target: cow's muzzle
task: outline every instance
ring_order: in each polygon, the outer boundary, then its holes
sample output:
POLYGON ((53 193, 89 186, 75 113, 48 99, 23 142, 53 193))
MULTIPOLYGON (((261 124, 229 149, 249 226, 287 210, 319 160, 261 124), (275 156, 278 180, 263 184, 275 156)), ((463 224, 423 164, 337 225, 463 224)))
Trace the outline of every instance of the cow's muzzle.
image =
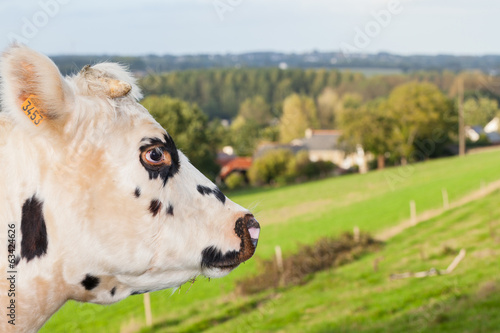
POLYGON ((210 268, 233 269, 243 262, 251 258, 255 252, 259 237, 260 231, 260 225, 251 214, 248 214, 236 221, 234 230, 236 234, 241 240, 239 250, 229 251, 223 254, 222 251, 214 246, 207 247, 202 252, 202 267, 210 268))

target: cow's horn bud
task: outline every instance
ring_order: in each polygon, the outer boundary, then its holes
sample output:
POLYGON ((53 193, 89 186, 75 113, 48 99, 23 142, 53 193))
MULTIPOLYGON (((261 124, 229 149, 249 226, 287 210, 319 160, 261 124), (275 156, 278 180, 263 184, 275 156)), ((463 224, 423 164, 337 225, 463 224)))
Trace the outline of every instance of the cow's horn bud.
POLYGON ((105 92, 108 97, 112 98, 116 98, 124 96, 128 94, 132 88, 132 87, 129 83, 122 81, 114 79, 106 78, 102 78, 103 83, 105 83, 105 86, 109 89, 105 92))
POLYGON ((87 82, 89 90, 96 94, 103 94, 107 97, 112 98, 116 98, 121 97, 127 95, 131 91, 132 87, 129 83, 106 76, 106 74, 87 65, 82 69, 80 73, 83 74, 87 82))

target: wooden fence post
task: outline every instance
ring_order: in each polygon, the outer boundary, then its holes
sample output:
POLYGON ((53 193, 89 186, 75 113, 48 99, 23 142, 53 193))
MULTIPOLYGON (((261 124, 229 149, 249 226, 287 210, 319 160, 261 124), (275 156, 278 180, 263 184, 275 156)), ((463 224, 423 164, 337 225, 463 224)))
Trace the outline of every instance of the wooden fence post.
POLYGON ((410 203, 410 211, 411 221, 412 225, 416 225, 417 219, 416 208, 416 204, 414 200, 411 200, 410 203))
POLYGON ((149 327, 153 326, 152 325, 152 316, 150 299, 150 295, 149 293, 145 293, 144 296, 144 305, 145 309, 146 325, 149 327))
POLYGON ((448 193, 445 187, 444 189, 443 187, 442 191, 443 203, 443 207, 446 211, 449 207, 449 202, 448 193))
POLYGON ((360 228, 357 226, 355 226, 353 232, 354 241, 357 243, 360 242, 360 228))
POLYGON ((278 271, 279 273, 279 285, 280 287, 284 286, 284 277, 283 272, 284 274, 284 269, 282 253, 281 247, 278 245, 276 246, 275 247, 275 253, 278 271))

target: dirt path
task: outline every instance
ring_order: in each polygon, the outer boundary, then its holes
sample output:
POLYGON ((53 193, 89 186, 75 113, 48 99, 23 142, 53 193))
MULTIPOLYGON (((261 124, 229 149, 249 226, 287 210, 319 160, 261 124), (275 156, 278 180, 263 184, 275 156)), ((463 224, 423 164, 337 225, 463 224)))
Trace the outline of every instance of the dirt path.
POLYGON ((454 202, 450 203, 448 208, 443 208, 428 210, 417 216, 414 220, 410 219, 406 220, 395 226, 387 229, 377 234, 375 238, 380 240, 385 241, 407 229, 417 224, 440 215, 446 211, 452 209, 456 208, 468 203, 482 198, 500 188, 500 180, 491 183, 478 190, 471 193, 454 202))

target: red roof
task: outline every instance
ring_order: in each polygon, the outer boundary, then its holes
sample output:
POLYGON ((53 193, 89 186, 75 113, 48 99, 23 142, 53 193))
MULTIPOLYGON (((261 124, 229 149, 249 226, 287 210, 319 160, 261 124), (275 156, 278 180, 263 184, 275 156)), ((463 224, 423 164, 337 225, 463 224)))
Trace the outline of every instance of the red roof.
POLYGON ((221 179, 225 179, 228 175, 234 171, 246 171, 251 167, 252 163, 252 158, 250 157, 237 157, 228 163, 221 169, 220 174, 221 179))

